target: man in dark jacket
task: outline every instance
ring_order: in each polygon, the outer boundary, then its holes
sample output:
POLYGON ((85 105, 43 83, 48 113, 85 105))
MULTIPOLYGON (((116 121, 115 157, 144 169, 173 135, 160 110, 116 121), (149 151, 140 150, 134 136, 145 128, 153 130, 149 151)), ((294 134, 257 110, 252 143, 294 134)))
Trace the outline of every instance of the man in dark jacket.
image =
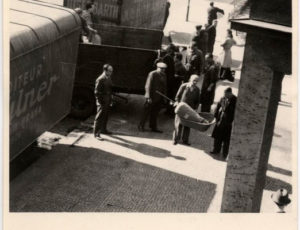
POLYGON ((231 88, 227 88, 224 93, 224 97, 221 98, 218 104, 215 112, 216 124, 212 134, 212 136, 214 139, 214 148, 212 152, 210 153, 215 154, 216 154, 220 153, 223 143, 223 154, 224 158, 226 158, 228 154, 229 147, 231 134, 232 124, 234 117, 235 107, 237 98, 233 93, 232 95, 232 90, 231 88))
MULTIPOLYGON (((200 101, 200 90, 197 86, 197 83, 199 79, 199 75, 192 75, 188 83, 185 83, 181 85, 178 91, 175 99, 176 101, 174 105, 175 106, 180 102, 184 102, 188 104, 189 106, 195 110, 198 108, 200 101)), ((190 144, 188 140, 189 138, 190 128, 181 125, 178 115, 175 116, 175 117, 173 137, 173 144, 176 145, 181 139, 183 143, 183 144, 187 145, 191 145, 190 144)))
POLYGON ((157 70, 155 70, 149 73, 146 83, 145 88, 145 97, 146 101, 144 105, 144 109, 138 129, 141 131, 144 131, 144 127, 147 120, 149 117, 149 126, 152 132, 155 132, 162 133, 162 131, 158 130, 157 123, 157 117, 159 112, 162 107, 164 100, 162 96, 157 93, 158 90, 161 94, 165 94, 167 89, 166 86, 166 79, 165 70, 167 67, 165 63, 160 62, 158 63, 157 64, 157 70))
MULTIPOLYGON (((162 62, 166 64, 167 66, 165 71, 167 84, 167 95, 170 99, 174 100, 176 93, 176 89, 175 91, 176 86, 175 79, 175 66, 174 59, 176 48, 177 47, 173 44, 170 44, 167 48, 166 52, 167 52, 165 56, 162 58, 162 62)), ((172 106, 167 106, 167 114, 172 115, 174 115, 172 106)))
POLYGON ((199 36, 200 40, 200 44, 198 45, 200 45, 199 49, 201 50, 203 54, 203 58, 204 58, 207 52, 208 40, 208 33, 207 28, 210 26, 207 24, 205 24, 204 28, 200 30, 199 36))
POLYGON ((192 43, 196 44, 196 46, 199 50, 200 48, 200 40, 201 42, 200 37, 200 33, 202 26, 203 25, 197 25, 196 28, 196 32, 194 36, 192 38, 192 43))
POLYGON ((103 73, 96 79, 95 90, 96 103, 97 107, 97 112, 94 123, 94 135, 97 139, 102 140, 103 140, 100 135, 100 133, 107 134, 112 134, 106 129, 108 118, 112 96, 112 85, 111 76, 113 71, 113 67, 109 64, 105 64, 103 67, 103 73))
POLYGON ((214 20, 212 25, 207 28, 208 36, 207 52, 213 54, 214 47, 216 35, 217 20, 214 20))
POLYGON ((224 15, 224 10, 221 9, 214 6, 214 2, 210 2, 210 6, 207 11, 208 17, 208 24, 211 25, 213 21, 213 20, 217 19, 217 14, 218 12, 224 15))
POLYGON ((194 41, 191 46, 191 54, 188 58, 188 62, 186 66, 188 73, 189 78, 191 75, 195 74, 200 76, 203 71, 204 67, 204 62, 203 55, 202 51, 198 49, 196 44, 194 41))
POLYGON ((201 112, 210 112, 211 108, 212 103, 213 105, 215 95, 216 85, 216 84, 218 80, 218 67, 215 65, 212 54, 207 54, 205 58, 206 62, 206 66, 204 72, 204 77, 201 92, 201 112))
POLYGON ((175 77, 174 82, 175 80, 174 87, 174 91, 177 92, 180 86, 183 82, 187 82, 187 71, 185 67, 182 62, 182 54, 180 53, 176 53, 175 56, 174 60, 175 66, 175 77))

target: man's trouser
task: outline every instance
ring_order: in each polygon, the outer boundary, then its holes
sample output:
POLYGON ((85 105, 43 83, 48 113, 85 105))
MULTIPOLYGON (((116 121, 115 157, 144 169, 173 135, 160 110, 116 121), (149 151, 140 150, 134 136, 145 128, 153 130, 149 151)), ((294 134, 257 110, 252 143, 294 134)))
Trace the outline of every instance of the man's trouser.
POLYGON ((173 140, 177 142, 181 140, 184 142, 182 143, 188 143, 190 131, 190 128, 188 127, 183 126, 180 122, 178 115, 175 116, 174 127, 173 140))
POLYGON ((107 127, 106 129, 107 124, 110 107, 110 100, 100 100, 96 98, 97 109, 97 113, 95 117, 94 126, 94 134, 96 134, 107 131, 107 127))
POLYGON ((206 102, 205 102, 201 104, 201 112, 205 112, 210 113, 211 108, 211 104, 206 102))
POLYGON ((208 43, 208 47, 207 52, 213 54, 214 47, 215 41, 214 39, 213 41, 209 41, 208 43))
POLYGON ((203 90, 201 94, 201 112, 205 112, 210 113, 211 111, 211 105, 213 104, 215 95, 215 88, 213 88, 212 91, 205 91, 203 90))
POLYGON ((149 117, 149 127, 152 129, 157 129, 157 117, 159 112, 161 108, 162 102, 159 101, 159 102, 150 103, 146 102, 145 101, 144 108, 141 119, 140 124, 140 126, 144 128, 145 124, 149 117))
POLYGON ((216 138, 214 140, 214 147, 213 152, 218 153, 220 153, 222 146, 223 143, 223 147, 222 152, 224 157, 227 157, 229 149, 230 141, 231 140, 224 140, 216 138))

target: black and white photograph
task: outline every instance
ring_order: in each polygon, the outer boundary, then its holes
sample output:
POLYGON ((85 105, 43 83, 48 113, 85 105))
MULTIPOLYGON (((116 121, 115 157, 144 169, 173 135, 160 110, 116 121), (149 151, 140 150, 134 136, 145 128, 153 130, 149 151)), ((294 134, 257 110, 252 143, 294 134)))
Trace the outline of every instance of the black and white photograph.
MULTIPOLYGON (((39 0, 8 0, 4 15, 7 55, 3 56, 8 68, 4 75, 7 98, 7 106, 3 109, 8 115, 4 121, 8 128, 3 134, 7 139, 4 155, 4 182, 4 202, 6 216, 59 214, 98 215, 101 222, 101 215, 130 214, 155 214, 207 216, 202 214, 219 214, 218 218, 226 217, 225 213, 234 214, 232 219, 238 219, 238 214, 268 214, 271 221, 287 217, 290 221, 269 225, 265 229, 277 229, 283 225, 292 230, 297 228, 297 86, 297 67, 298 1, 289 0, 39 0)), ((7 218, 5 229, 34 229, 38 227, 33 221, 26 224, 7 218)), ((70 229, 61 223, 61 228, 52 227, 38 229, 70 229)))

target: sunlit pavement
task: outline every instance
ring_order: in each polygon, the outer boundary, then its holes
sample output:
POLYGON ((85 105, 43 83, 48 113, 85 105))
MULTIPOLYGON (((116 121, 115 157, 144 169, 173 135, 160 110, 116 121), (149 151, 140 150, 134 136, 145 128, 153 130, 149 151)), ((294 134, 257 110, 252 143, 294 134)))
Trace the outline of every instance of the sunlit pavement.
MULTIPOLYGON (((159 123, 164 134, 154 134, 150 132, 138 132, 137 126, 144 99, 140 96, 127 96, 130 102, 126 104, 121 102, 116 105, 109 123, 109 129, 115 133, 111 136, 103 135, 105 141, 99 141, 94 138, 91 132, 93 117, 89 118, 76 130, 67 135, 64 131, 66 120, 44 135, 49 138, 60 137, 59 143, 11 182, 11 211, 126 211, 149 212, 219 212, 220 208, 226 167, 226 163, 221 156, 212 156, 208 153, 212 147, 211 129, 204 133, 192 130, 190 140, 193 146, 173 145, 171 139, 173 124, 173 120, 162 113, 159 116, 159 123)), ((282 100, 284 104, 279 106, 278 115, 269 164, 266 187, 262 204, 262 212, 274 212, 275 208, 270 198, 271 192, 283 186, 291 192, 291 119, 284 118, 292 113, 289 102, 291 98, 286 89, 292 79, 285 77, 282 100)), ((221 95, 225 85, 220 85, 217 90, 217 98, 221 95)))
MULTIPOLYGON (((162 113, 159 116, 159 124, 164 133, 158 134, 147 132, 138 132, 137 127, 143 103, 143 96, 125 95, 129 100, 128 105, 121 102, 116 104, 109 122, 109 129, 115 133, 111 136, 103 135, 104 141, 95 140, 91 131, 93 116, 84 122, 75 130, 69 134, 65 131, 67 119, 45 134, 45 138, 60 138, 59 142, 28 168, 11 182, 10 195, 10 211, 77 211, 165 212, 220 212, 226 167, 226 161, 220 156, 213 156, 209 154, 213 141, 210 136, 212 128, 204 133, 193 130, 189 138, 193 146, 173 145, 171 140, 173 128, 173 120, 162 113)), ((292 84, 291 77, 285 77, 283 84, 282 101, 279 105, 275 131, 267 175, 267 180, 261 207, 261 212, 275 212, 275 207, 270 198, 271 193, 281 187, 286 187, 291 193, 291 130, 292 126, 291 111, 292 94, 288 89, 292 84)), ((234 83, 224 82, 218 82, 215 101, 219 100, 225 88, 231 86, 237 95, 243 51, 243 47, 236 47, 231 50, 235 61, 236 79, 234 83)), ((195 22, 184 24, 181 29, 187 29, 188 24, 193 29, 198 20, 206 20, 206 11, 209 1, 203 1, 203 15, 200 8, 196 8, 196 0, 191 0, 190 20, 195 22)), ((227 25, 226 15, 220 19, 215 55, 222 51, 219 46, 222 36, 228 27, 221 25, 227 25)), ((186 6, 180 7, 182 0, 173 0, 172 6, 176 8, 176 18, 184 22, 186 6)), ((226 3, 216 2, 216 5, 226 11, 233 7, 226 3)), ((174 8, 171 12, 169 21, 172 21, 174 8)), ((290 205, 286 211, 292 210, 290 205)), ((167 28, 173 27, 168 24, 167 28)))

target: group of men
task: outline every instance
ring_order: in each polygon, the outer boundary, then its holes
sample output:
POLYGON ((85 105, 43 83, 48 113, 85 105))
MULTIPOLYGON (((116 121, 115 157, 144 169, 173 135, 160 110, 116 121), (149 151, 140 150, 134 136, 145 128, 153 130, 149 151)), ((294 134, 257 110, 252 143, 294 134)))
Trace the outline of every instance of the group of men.
MULTIPOLYGON (((217 76, 213 60, 212 55, 206 54, 206 66, 204 69, 204 77, 201 90, 197 85, 200 78, 197 74, 192 74, 188 82, 181 84, 175 96, 173 108, 180 102, 184 102, 192 108, 196 110, 201 103, 202 105, 202 111, 210 112, 210 107, 213 102, 215 87, 217 76)), ((145 98, 144 107, 138 129, 143 132, 145 129, 145 124, 149 119, 149 127, 151 132, 162 133, 158 128, 157 120, 160 110, 167 104, 164 96, 167 92, 168 86, 166 73, 167 65, 163 62, 156 63, 157 69, 149 73, 145 87, 145 98)), ((231 130, 234 114, 236 98, 232 93, 231 88, 226 89, 223 97, 218 104, 215 112, 216 124, 212 135, 215 140, 212 154, 216 154, 220 152, 223 144, 223 154, 225 158, 228 153, 229 143, 231 130)), ((95 86, 95 94, 97 106, 97 112, 94 124, 94 135, 97 139, 102 140, 101 134, 112 134, 107 129, 107 123, 112 97, 112 85, 111 76, 113 72, 113 67, 106 63, 103 67, 103 73, 97 78, 95 86)), ((183 127, 177 114, 175 117, 173 139, 173 143, 176 144, 181 141, 186 145, 191 145, 188 141, 189 138, 190 128, 184 126, 183 127)))
MULTIPOLYGON (((151 132, 162 133, 163 131, 158 128, 157 120, 160 110, 165 107, 168 114, 174 117, 174 107, 180 102, 184 102, 196 111, 201 103, 201 112, 206 112, 210 114, 215 95, 216 84, 219 79, 219 68, 215 63, 212 54, 215 36, 215 32, 212 40, 213 42, 208 43, 202 42, 200 34, 203 33, 200 28, 198 33, 193 39, 191 46, 191 51, 187 59, 187 64, 182 61, 182 55, 174 44, 170 44, 155 62, 156 70, 151 71, 147 78, 145 86, 145 101, 138 128, 141 132, 145 131, 145 124, 149 119, 149 127, 151 132)), ((212 154, 219 153, 223 145, 223 155, 227 158, 231 130, 234 114, 236 98, 232 93, 231 87, 224 91, 224 96, 218 104, 215 112, 216 124, 212 135, 215 140, 212 154)), ((113 71, 113 67, 107 63, 103 68, 103 72, 96 81, 95 92, 97 107, 97 113, 94 126, 94 136, 100 140, 103 140, 100 134, 111 134, 106 128, 111 101, 112 85, 110 77, 113 71)), ((180 142, 186 145, 190 145, 189 138, 190 128, 182 125, 178 116, 175 115, 173 142, 175 145, 180 142)), ((217 8, 214 10, 213 2, 207 22, 213 25, 208 25, 205 30, 209 31, 216 27, 216 12, 221 10, 217 8)))
POLYGON ((92 42, 93 38, 94 38, 98 31, 95 29, 93 27, 96 20, 96 18, 93 13, 95 9, 95 6, 93 2, 87 2, 85 5, 85 10, 83 10, 80 8, 75 8, 74 11, 79 15, 81 22, 82 29, 81 32, 79 39, 80 43, 85 42, 84 39, 85 37, 87 41, 88 42, 92 42))
POLYGON ((203 55, 206 55, 206 53, 210 53, 213 54, 214 47, 216 35, 217 22, 217 13, 220 13, 224 15, 224 11, 223 10, 219 8, 214 6, 214 2, 211 2, 209 7, 207 11, 208 17, 207 23, 206 23, 203 28, 202 25, 197 25, 196 28, 196 34, 192 37, 192 42, 195 43, 197 48, 202 51, 203 55))

